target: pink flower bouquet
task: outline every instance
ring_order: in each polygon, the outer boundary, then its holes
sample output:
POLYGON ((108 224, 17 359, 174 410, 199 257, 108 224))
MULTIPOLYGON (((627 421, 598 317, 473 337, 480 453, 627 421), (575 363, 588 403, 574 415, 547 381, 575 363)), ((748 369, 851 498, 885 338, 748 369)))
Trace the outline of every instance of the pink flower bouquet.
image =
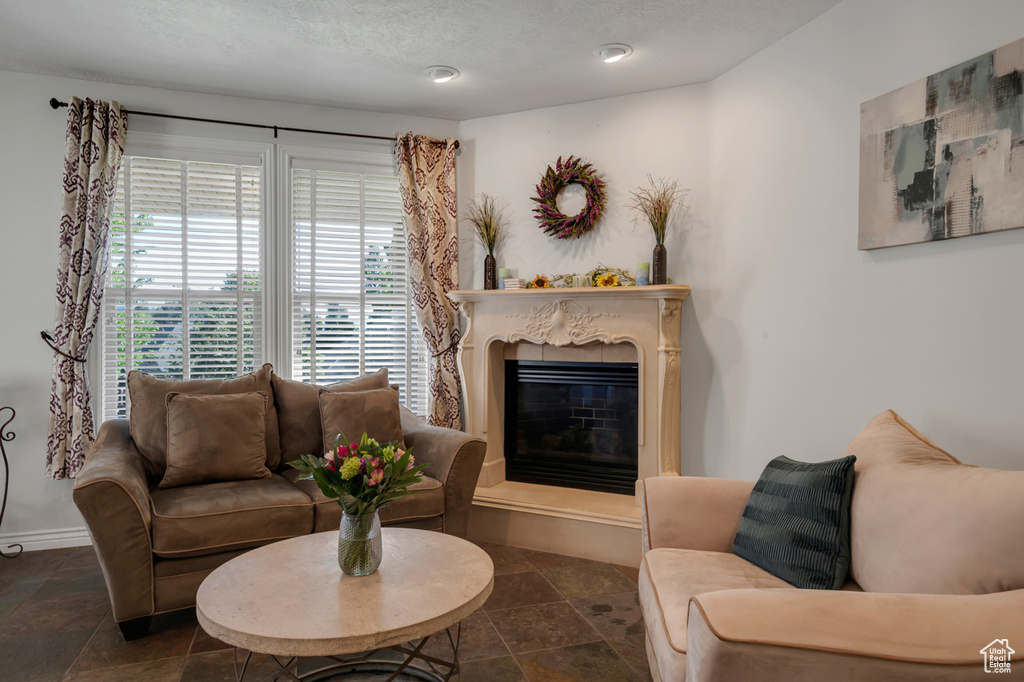
POLYGON ((422 479, 422 472, 427 465, 416 465, 412 452, 401 448, 396 442, 381 444, 364 433, 359 442, 350 442, 341 433, 335 440, 335 446, 323 458, 305 454, 298 460, 291 461, 288 465, 304 473, 296 480, 314 480, 325 495, 336 500, 348 515, 360 515, 371 514, 386 503, 409 494, 408 487, 422 479))

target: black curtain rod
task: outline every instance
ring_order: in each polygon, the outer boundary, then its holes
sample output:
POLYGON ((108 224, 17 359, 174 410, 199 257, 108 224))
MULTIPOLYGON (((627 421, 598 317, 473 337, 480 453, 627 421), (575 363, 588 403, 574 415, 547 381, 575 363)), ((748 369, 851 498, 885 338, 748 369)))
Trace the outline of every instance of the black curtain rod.
MULTIPOLYGON (((389 141, 394 142, 394 137, 338 132, 299 128, 225 120, 136 111, 125 109, 126 114, 134 115, 226 125, 273 130, 275 140, 279 131, 306 133, 389 141)), ((69 103, 60 101, 55 98, 50 98, 49 105, 55 110, 61 107, 67 107, 69 103)), ((459 141, 455 140, 455 149, 459 148, 459 141)))

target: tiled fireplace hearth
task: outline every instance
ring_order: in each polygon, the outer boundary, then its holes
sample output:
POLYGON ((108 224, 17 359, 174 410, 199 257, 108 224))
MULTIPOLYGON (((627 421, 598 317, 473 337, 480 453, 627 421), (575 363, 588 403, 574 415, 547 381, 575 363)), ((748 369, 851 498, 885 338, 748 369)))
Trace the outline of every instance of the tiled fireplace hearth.
POLYGON ((505 439, 505 360, 602 363, 636 363, 638 375, 637 480, 660 475, 678 475, 680 456, 680 307, 691 290, 683 284, 641 287, 541 289, 537 290, 459 291, 449 294, 459 305, 466 322, 458 354, 466 401, 467 430, 488 440, 487 455, 478 485, 483 489, 499 486, 506 480, 505 439))

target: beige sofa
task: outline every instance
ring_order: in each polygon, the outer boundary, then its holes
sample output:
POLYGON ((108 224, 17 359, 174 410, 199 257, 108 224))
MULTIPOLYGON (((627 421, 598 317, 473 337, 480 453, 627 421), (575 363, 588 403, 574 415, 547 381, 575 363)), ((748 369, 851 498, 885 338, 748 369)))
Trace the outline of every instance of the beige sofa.
POLYGON ((647 478, 643 486, 643 555, 639 591, 647 632, 647 650, 653 677, 659 681, 729 680, 738 682, 824 680, 951 680, 992 679, 982 650, 1001 639, 1021 653, 997 679, 1024 679, 1024 472, 968 467, 932 443, 892 411, 878 415, 845 451, 858 457, 852 505, 850 579, 842 590, 800 590, 730 552, 753 483, 734 480, 680 477, 647 478))
MULTIPOLYGON (((318 388, 279 379, 268 365, 253 374, 219 383, 188 382, 170 385, 144 375, 128 379, 133 401, 132 420, 114 420, 104 423, 77 479, 72 495, 86 522, 106 580, 114 616, 127 640, 146 634, 152 615, 194 606, 198 586, 214 568, 252 548, 286 538, 339 528, 342 508, 333 500, 326 498, 313 481, 295 481, 299 473, 285 464, 300 453, 322 452, 323 434, 320 425, 318 388), (274 462, 268 450, 267 477, 164 488, 158 487, 164 470, 158 458, 142 456, 136 440, 151 441, 167 431, 167 414, 159 410, 169 389, 186 393, 230 393, 259 389, 273 396, 266 411, 267 442, 274 444, 274 462)), ((396 500, 380 510, 382 524, 434 530, 461 536, 466 535, 470 505, 486 447, 485 441, 458 431, 428 426, 403 407, 400 418, 405 444, 412 449, 417 462, 430 464, 411 495, 396 500)), ((332 392, 387 388, 387 372, 382 372, 328 387, 332 392)))

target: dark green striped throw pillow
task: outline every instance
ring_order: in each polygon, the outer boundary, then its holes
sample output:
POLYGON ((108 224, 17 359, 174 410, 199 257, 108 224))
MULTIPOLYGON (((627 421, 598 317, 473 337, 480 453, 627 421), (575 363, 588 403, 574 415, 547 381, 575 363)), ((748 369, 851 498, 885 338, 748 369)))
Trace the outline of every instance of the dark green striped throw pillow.
POLYGON ((803 463, 781 456, 769 462, 754 487, 744 511, 733 546, 734 553, 799 588, 839 589, 845 581, 850 565, 850 513, 856 457, 850 456, 818 463, 803 463))

